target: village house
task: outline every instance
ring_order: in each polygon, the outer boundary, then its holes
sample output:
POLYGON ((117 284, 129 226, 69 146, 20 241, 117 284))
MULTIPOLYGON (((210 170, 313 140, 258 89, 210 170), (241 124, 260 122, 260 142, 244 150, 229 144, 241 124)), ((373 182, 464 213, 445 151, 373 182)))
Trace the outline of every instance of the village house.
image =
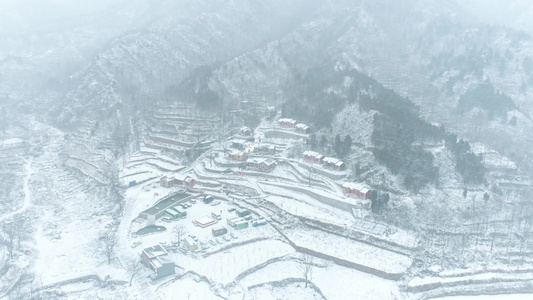
POLYGON ((331 157, 326 157, 323 159, 323 163, 324 167, 338 171, 340 171, 345 170, 346 166, 345 167, 345 163, 338 159, 331 157))
POLYGON ((195 181, 191 176, 183 174, 177 174, 173 177, 177 180, 178 184, 179 185, 183 186, 187 186, 191 187, 194 186, 195 182, 195 181))
POLYGON ((254 147, 254 152, 258 153, 267 154, 271 155, 276 154, 276 145, 266 144, 259 144, 254 147))
POLYGON ((359 197, 364 199, 368 199, 370 196, 371 190, 361 184, 357 183, 344 183, 343 186, 344 191, 345 195, 355 197, 359 197))
POLYGON ((245 151, 233 150, 230 153, 229 151, 227 158, 232 160, 241 161, 245 161, 247 158, 247 154, 245 151))
POLYGON ((295 125, 296 131, 300 133, 309 134, 311 131, 310 127, 304 124, 300 123, 295 125))
POLYGON ((247 141, 243 139, 232 139, 231 142, 230 146, 233 148, 240 150, 245 150, 247 147, 247 141))
POLYGON ((142 250, 141 256, 141 260, 144 265, 155 271, 150 277, 153 281, 159 279, 175 274, 175 266, 174 262, 169 259, 167 251, 163 247, 159 245, 154 245, 156 246, 149 247, 142 250))
POLYGON ((294 128, 296 126, 297 122, 297 121, 292 119, 286 118, 281 118, 283 119, 279 119, 279 126, 284 127, 294 128))
POLYGON ((163 176, 160 180, 160 185, 163 187, 170 187, 174 186, 178 184, 178 182, 175 178, 171 177, 163 176))
POLYGON ((258 158, 252 158, 248 160, 247 159, 246 165, 248 168, 253 169, 258 169, 259 167, 260 162, 261 164, 262 159, 258 158))
POLYGON ((254 169, 265 172, 269 172, 273 170, 275 168, 276 164, 275 160, 274 160, 270 158, 265 159, 261 158, 253 158, 249 160, 248 160, 246 164, 248 168, 253 169, 254 169))
POLYGON ((276 165, 276 161, 275 161, 271 158, 267 158, 260 163, 259 168, 262 171, 268 172, 272 171, 275 167, 276 165))
POLYGON ((275 117, 276 113, 276 108, 274 106, 270 106, 265 109, 265 115, 270 118, 271 118, 275 117))
POLYGON ((165 176, 160 179, 160 185, 164 187, 181 186, 186 186, 190 187, 194 186, 195 182, 195 181, 191 176, 182 174, 177 174, 172 177, 169 177, 165 176))
POLYGON ((242 136, 251 136, 252 131, 247 127, 245 126, 240 128, 239 133, 242 136))
POLYGON ((304 151, 303 154, 304 161, 316 163, 323 163, 325 156, 319 153, 312 151, 304 151))

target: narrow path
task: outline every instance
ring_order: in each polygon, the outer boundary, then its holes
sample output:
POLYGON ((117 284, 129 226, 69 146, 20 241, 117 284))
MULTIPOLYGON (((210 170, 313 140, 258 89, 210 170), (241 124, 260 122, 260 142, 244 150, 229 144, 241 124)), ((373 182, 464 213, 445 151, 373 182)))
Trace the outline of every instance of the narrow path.
MULTIPOLYGON (((137 251, 131 251, 128 244, 129 240, 129 231, 132 220, 136 218, 135 211, 135 206, 139 195, 142 191, 140 188, 134 195, 126 196, 124 200, 125 205, 122 218, 116 233, 117 244, 115 250, 116 257, 117 257, 123 266, 127 266, 130 261, 136 258, 134 253, 137 251)), ((143 273, 143 269, 139 274, 135 277, 132 284, 143 299, 160 299, 153 291, 147 279, 139 275, 143 273)))
POLYGON ((26 175, 23 181, 24 199, 22 207, 14 211, 9 212, 1 216, 0 217, 0 222, 2 222, 10 218, 23 212, 28 209, 32 202, 31 199, 31 192, 29 188, 28 183, 30 178, 34 172, 32 168, 33 158, 34 157, 29 157, 26 161, 25 167, 26 175))

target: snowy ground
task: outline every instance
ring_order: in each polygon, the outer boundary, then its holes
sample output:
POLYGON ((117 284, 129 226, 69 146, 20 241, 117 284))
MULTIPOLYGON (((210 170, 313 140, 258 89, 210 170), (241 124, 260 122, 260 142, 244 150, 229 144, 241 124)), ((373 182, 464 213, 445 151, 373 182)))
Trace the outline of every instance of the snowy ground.
MULTIPOLYGON (((218 167, 209 158, 211 153, 206 153, 191 166, 184 168, 179 159, 170 157, 160 150, 145 146, 122 162, 119 177, 123 186, 124 205, 119 216, 118 204, 96 195, 95 191, 103 188, 75 170, 65 169, 59 156, 64 134, 53 130, 43 155, 21 160, 20 172, 22 197, 16 210, 0 216, 3 220, 22 212, 33 216, 35 231, 30 249, 36 253, 34 261, 19 256, 18 267, 29 266, 39 276, 38 281, 49 290, 63 295, 63 299, 157 299, 317 299, 396 299, 406 297, 420 298, 425 294, 406 294, 399 286, 413 289, 441 284, 460 285, 466 280, 510 280, 514 282, 533 280, 528 273, 491 275, 487 270, 474 274, 454 274, 409 278, 407 282, 383 279, 388 276, 397 278, 406 273, 413 264, 413 253, 419 241, 411 232, 374 221, 355 220, 350 211, 332 207, 319 201, 317 197, 326 197, 348 203, 354 199, 345 199, 340 188, 343 181, 312 174, 315 185, 309 186, 309 172, 295 161, 286 159, 270 173, 243 171, 241 176, 238 168, 218 167), (159 181, 160 176, 171 176, 177 172, 193 176, 197 181, 193 194, 196 201, 187 210, 187 218, 169 223, 156 220, 156 224, 168 228, 164 232, 135 238, 132 233, 149 224, 137 218, 139 214, 176 189, 161 188, 159 181), (176 275, 154 283, 146 278, 152 271, 144 267, 130 287, 122 283, 106 287, 98 281, 111 280, 128 282, 128 275, 123 266, 136 257, 142 248, 157 244, 172 245, 177 240, 173 227, 185 225, 187 235, 195 235, 204 249, 193 253, 169 247, 169 257, 176 263, 176 275), (226 219, 236 217, 228 208, 250 207, 253 219, 265 216, 270 221, 267 225, 236 230, 226 225, 226 219), (213 237, 211 227, 201 228, 193 225, 192 220, 218 213, 223 218, 217 222, 229 228, 228 238, 213 237), (312 276, 308 288, 304 288, 301 255, 291 244, 298 249, 307 249, 319 256, 333 259, 313 258, 312 276), (108 264, 104 255, 98 251, 101 235, 116 230, 116 248, 112 263, 108 264), (214 195, 222 203, 213 206, 202 202, 200 192, 214 195), (353 264, 354 268, 338 265, 332 261, 345 261, 353 264), (69 281, 86 276, 93 278, 79 283, 69 281), (309 193, 304 194, 294 191, 294 187, 309 189, 309 193), (316 224, 329 224, 338 234, 332 234, 330 229, 316 224), (125 186, 134 179, 138 184, 131 187, 125 186), (135 242, 142 243, 133 248, 135 242)), ((442 205, 462 196, 454 181, 448 181, 442 205)), ((434 197, 428 190, 413 198, 413 203, 422 203, 426 197, 434 197)), ((450 158, 444 150, 435 148, 441 163, 450 158)), ((470 191, 468 195, 482 197, 483 191, 470 191)), ((446 291, 435 290, 432 294, 439 296, 446 291)), ((293 143, 287 140, 274 139, 278 143, 293 143)))

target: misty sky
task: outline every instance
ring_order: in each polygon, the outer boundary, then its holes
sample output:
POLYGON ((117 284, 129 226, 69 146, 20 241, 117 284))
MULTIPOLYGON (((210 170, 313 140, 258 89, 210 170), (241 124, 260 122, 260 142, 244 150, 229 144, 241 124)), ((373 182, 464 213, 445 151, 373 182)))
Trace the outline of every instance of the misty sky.
MULTIPOLYGON (((4 34, 40 30, 58 23, 73 21, 80 17, 93 18, 98 18, 100 14, 113 14, 130 6, 144 3, 139 0, 95 0, 0 0, 0 33, 4 34)), ((533 1, 527 0, 461 0, 456 2, 465 7, 472 13, 476 15, 484 22, 490 22, 532 32, 533 18, 533 1)), ((149 0, 150 3, 159 2, 164 0, 149 0)))

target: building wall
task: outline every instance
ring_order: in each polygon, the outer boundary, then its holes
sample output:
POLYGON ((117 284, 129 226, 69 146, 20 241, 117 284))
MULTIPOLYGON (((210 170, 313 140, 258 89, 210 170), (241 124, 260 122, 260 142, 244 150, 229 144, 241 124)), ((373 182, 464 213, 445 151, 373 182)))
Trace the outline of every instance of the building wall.
POLYGON ((174 264, 163 264, 161 267, 156 270, 156 277, 158 278, 162 278, 175 274, 175 268, 174 264))

